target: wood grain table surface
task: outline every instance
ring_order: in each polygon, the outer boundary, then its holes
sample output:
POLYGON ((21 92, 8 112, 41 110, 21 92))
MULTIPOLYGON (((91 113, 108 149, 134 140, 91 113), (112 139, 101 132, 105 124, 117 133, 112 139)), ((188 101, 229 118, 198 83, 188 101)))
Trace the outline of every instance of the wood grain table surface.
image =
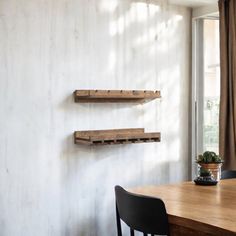
POLYGON ((180 236, 189 235, 187 236, 196 235, 200 236, 203 235, 227 236, 236 235, 236 179, 228 179, 226 180, 222 180, 215 186, 203 186, 195 185, 194 182, 186 182, 178 184, 155 186, 145 186, 129 189, 129 191, 134 193, 161 198, 165 203, 168 215, 172 235, 182 235, 180 236))

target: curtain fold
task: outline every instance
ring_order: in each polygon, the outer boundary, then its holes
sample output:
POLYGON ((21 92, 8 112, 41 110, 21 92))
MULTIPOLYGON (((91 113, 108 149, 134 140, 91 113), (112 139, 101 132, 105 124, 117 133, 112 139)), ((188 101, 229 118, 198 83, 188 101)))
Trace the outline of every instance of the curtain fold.
POLYGON ((225 162, 223 166, 224 169, 236 169, 236 0, 219 0, 220 28, 220 54, 221 76, 221 87, 220 104, 219 137, 219 151, 225 162))

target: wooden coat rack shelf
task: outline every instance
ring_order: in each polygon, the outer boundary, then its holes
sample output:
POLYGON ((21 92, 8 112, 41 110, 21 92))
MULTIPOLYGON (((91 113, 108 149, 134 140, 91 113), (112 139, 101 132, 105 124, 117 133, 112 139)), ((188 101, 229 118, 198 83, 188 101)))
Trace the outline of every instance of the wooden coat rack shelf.
POLYGON ((140 102, 140 103, 149 101, 161 97, 160 92, 161 91, 140 90, 75 90, 74 93, 74 98, 75 102, 81 103, 94 102, 140 102))
POLYGON ((104 145, 121 144, 136 143, 155 142, 159 142, 161 137, 160 132, 145 133, 143 128, 138 128, 136 129, 123 129, 101 130, 79 131, 74 131, 74 141, 76 144, 97 145, 104 145))

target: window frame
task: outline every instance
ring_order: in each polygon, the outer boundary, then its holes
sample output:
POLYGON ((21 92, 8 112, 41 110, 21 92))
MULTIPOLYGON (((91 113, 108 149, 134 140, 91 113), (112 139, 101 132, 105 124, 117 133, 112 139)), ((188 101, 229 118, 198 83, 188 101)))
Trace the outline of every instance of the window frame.
POLYGON ((191 95, 192 93, 191 100, 191 118, 192 122, 191 129, 191 166, 192 180, 196 177, 198 169, 196 163, 196 158, 198 154, 203 152, 203 135, 204 113, 204 39, 204 19, 220 20, 218 16, 217 17, 217 12, 213 12, 206 15, 197 17, 192 19, 192 76, 191 95))

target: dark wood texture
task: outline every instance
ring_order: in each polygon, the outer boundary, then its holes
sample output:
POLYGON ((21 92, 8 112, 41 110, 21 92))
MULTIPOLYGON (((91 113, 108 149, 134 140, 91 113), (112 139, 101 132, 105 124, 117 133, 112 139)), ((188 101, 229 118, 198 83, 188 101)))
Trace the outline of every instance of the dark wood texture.
POLYGON ((98 145, 102 145, 121 144, 135 143, 152 142, 159 142, 160 140, 160 134, 159 132, 145 133, 143 128, 139 128, 135 129, 123 129, 101 130, 79 131, 74 131, 74 142, 77 144, 98 145))
POLYGON ((134 193, 157 197, 162 199, 166 206, 170 225, 171 235, 174 236, 192 236, 190 235, 199 236, 236 236, 236 179, 228 179, 226 180, 222 180, 215 186, 200 186, 196 185, 192 182, 187 182, 173 185, 157 186, 147 186, 128 190, 134 193))
POLYGON ((75 90, 74 92, 74 96, 75 102, 81 103, 94 102, 140 102, 140 103, 149 101, 161 97, 160 95, 160 91, 139 90, 75 90))

